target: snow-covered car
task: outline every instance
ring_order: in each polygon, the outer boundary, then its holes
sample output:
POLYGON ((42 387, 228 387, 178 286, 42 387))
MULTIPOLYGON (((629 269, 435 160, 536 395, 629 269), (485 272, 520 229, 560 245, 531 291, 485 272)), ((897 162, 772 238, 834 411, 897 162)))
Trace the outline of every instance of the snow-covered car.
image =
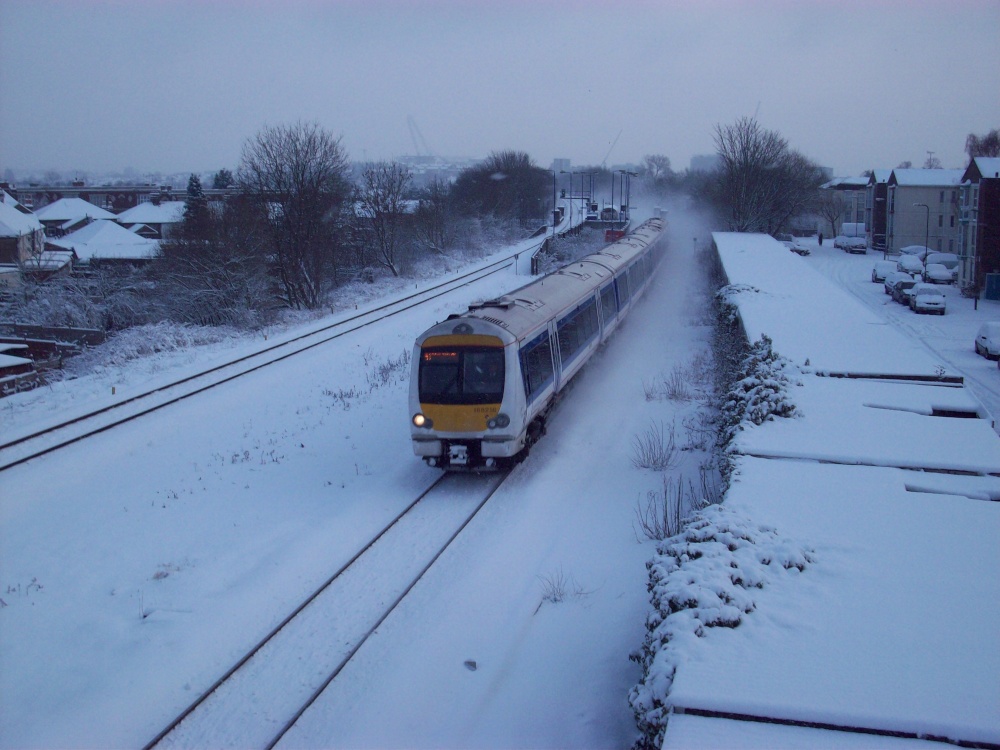
POLYGON ((909 307, 916 313, 936 313, 944 316, 946 309, 946 298, 940 288, 930 283, 916 283, 909 291, 909 307))
POLYGON ((950 272, 952 281, 958 280, 957 279, 959 269, 960 261, 957 255, 953 253, 929 253, 926 258, 928 264, 934 263, 945 266, 950 272))
POLYGON ((801 256, 805 256, 809 255, 811 251, 808 245, 806 245, 801 239, 795 238, 788 246, 791 251, 801 256))
POLYGON ((936 284, 950 284, 953 280, 952 272, 945 266, 941 264, 928 262, 923 272, 923 281, 936 284))
POLYGON ((871 279, 873 283, 884 282, 889 274, 897 270, 897 266, 896 261, 890 260, 879 260, 874 263, 871 279))
POLYGON ((988 322, 981 325, 974 341, 974 348, 976 353, 989 359, 1000 359, 1000 322, 988 322))
POLYGON ((898 281, 893 285, 891 294, 894 301, 907 306, 909 305, 909 291, 918 283, 911 277, 909 280, 905 279, 898 281))
POLYGON ((901 255, 897 262, 897 270, 912 274, 917 274, 922 273, 924 266, 922 259, 914 255, 901 255))
POLYGON ((926 254, 930 252, 929 248, 921 245, 912 245, 901 248, 899 251, 901 255, 912 255, 920 258, 922 261, 926 254))
POLYGON ((901 280, 905 280, 914 281, 913 277, 907 273, 899 271, 893 271, 887 275, 884 281, 884 286, 885 294, 892 295, 893 288, 896 283, 901 280))
POLYGON ((867 253, 867 241, 865 237, 838 235, 834 241, 834 247, 844 250, 849 253, 867 253))

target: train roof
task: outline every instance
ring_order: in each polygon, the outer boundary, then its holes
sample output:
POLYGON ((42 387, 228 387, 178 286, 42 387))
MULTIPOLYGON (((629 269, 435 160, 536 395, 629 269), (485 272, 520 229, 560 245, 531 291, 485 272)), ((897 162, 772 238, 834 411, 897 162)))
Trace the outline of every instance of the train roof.
POLYGON ((610 281, 659 237, 663 229, 663 220, 652 218, 626 237, 600 250, 530 283, 499 298, 471 305, 466 313, 449 317, 449 322, 461 318, 475 318, 494 324, 518 340, 528 337, 547 321, 572 308, 589 293, 610 281))

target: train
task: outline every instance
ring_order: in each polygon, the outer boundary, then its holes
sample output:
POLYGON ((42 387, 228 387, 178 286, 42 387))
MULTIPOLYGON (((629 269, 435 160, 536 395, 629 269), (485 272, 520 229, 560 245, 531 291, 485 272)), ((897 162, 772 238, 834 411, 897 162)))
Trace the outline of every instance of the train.
POLYGON ((653 217, 621 239, 501 297, 471 305, 466 312, 452 315, 423 332, 414 343, 409 391, 411 441, 414 453, 429 465, 448 471, 485 471, 506 468, 524 459, 546 429, 546 420, 559 395, 605 340, 614 332, 647 287, 663 255, 665 220, 653 217))

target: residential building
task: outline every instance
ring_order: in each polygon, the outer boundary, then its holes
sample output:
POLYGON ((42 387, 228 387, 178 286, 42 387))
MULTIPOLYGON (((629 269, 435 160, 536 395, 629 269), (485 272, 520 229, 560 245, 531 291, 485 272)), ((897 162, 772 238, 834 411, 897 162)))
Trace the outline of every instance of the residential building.
POLYGON ((1000 157, 977 157, 972 160, 962 175, 959 191, 959 223, 960 229, 958 253, 961 261, 959 279, 959 285, 972 285, 986 292, 989 299, 1000 299, 1000 157))
POLYGON ((871 171, 865 193, 865 225, 867 229, 868 243, 871 248, 877 251, 885 252, 887 248, 888 202, 888 182, 892 173, 892 169, 876 169, 871 171))
POLYGON ((162 239, 170 237, 175 228, 183 221, 184 215, 185 201, 163 201, 155 203, 149 202, 142 203, 119 214, 115 218, 119 224, 143 237, 150 239, 162 239))
POLYGON ((840 213, 835 227, 830 227, 830 217, 817 218, 817 231, 823 235, 833 229, 835 235, 843 234, 843 225, 851 225, 850 236, 855 236, 857 227, 866 226, 865 206, 866 202, 866 189, 869 177, 865 176, 858 177, 842 177, 834 178, 820 186, 820 190, 834 191, 839 198, 840 213))
POLYGON ((958 206, 958 190, 964 170, 928 169, 894 169, 887 182, 886 198, 887 208, 886 235, 886 250, 890 253, 898 253, 900 248, 912 245, 925 245, 934 251, 957 253, 959 243, 958 206))
POLYGON ((38 218, 5 192, 0 192, 0 264, 20 264, 41 253, 44 248, 44 228, 38 218))
POLYGON ((100 219, 115 219, 114 214, 82 199, 83 198, 61 198, 36 210, 35 214, 44 226, 46 237, 59 237, 82 228, 92 221, 100 219))

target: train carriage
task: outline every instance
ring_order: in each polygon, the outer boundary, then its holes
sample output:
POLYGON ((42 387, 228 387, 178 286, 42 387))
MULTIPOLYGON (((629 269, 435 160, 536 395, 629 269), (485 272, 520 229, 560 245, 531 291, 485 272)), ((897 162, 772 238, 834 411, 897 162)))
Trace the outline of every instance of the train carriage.
POLYGON ((476 304, 425 331, 415 342, 410 388, 411 434, 414 452, 432 465, 451 470, 497 468, 523 458, 545 430, 546 418, 559 393, 621 321, 644 290, 661 254, 662 219, 652 219, 618 242, 497 299, 476 304))

